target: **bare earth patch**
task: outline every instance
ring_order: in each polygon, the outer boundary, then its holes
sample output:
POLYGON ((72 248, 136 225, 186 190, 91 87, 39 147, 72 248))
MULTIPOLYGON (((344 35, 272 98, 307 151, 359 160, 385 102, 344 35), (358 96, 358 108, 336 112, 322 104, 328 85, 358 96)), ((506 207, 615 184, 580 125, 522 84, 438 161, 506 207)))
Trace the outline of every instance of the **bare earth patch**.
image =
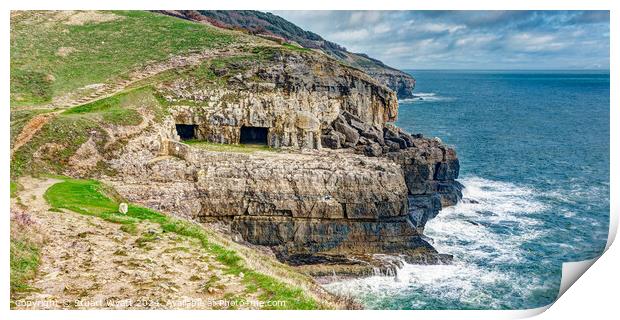
POLYGON ((61 47, 57 49, 56 55, 61 57, 65 57, 72 53, 76 51, 76 49, 72 47, 61 47))
POLYGON ((15 140, 13 147, 11 150, 11 157, 13 156, 14 152, 31 140, 37 132, 55 116, 59 112, 53 112, 35 116, 25 125, 20 133, 15 140))
MULTIPOLYGON (((50 179, 42 180, 28 177, 20 179, 23 189, 18 195, 19 199, 29 210, 44 231, 47 240, 41 251, 41 264, 36 279, 30 284, 35 290, 17 297, 16 309, 207 309, 231 308, 225 304, 240 297, 256 302, 254 294, 248 295, 242 277, 224 273, 224 267, 209 253, 202 249, 198 240, 162 231, 160 226, 146 221, 139 224, 135 231, 125 232, 120 225, 94 217, 63 210, 62 212, 49 211, 50 207, 43 198, 44 191, 59 180, 50 179)), ((236 305, 235 308, 255 308, 257 304, 236 305)))
POLYGON ((81 11, 69 16, 67 20, 64 23, 68 25, 82 25, 90 23, 98 23, 107 22, 123 18, 123 17, 115 14, 109 13, 104 13, 93 11, 81 11))

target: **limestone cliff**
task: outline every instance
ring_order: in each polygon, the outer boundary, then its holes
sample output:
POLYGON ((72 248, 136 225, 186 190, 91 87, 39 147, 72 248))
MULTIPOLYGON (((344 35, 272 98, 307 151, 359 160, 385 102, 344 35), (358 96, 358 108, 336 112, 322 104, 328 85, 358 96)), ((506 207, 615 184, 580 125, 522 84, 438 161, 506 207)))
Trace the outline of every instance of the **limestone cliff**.
POLYGON ((311 51, 303 50, 280 50, 272 48, 260 48, 249 54, 206 65, 208 75, 218 77, 218 82, 210 81, 203 75, 175 79, 160 85, 159 89, 172 106, 171 112, 177 124, 196 126, 195 138, 221 143, 239 143, 241 127, 251 127, 268 128, 268 146, 280 147, 320 148, 322 129, 328 127, 343 111, 354 115, 380 132, 385 123, 396 119, 398 107, 396 95, 389 89, 360 71, 343 65, 337 61, 311 51))
POLYGON ((280 42, 289 42, 298 44, 306 48, 318 50, 335 59, 363 71, 380 83, 387 86, 395 92, 399 99, 412 98, 412 93, 415 86, 415 80, 411 75, 386 65, 382 62, 362 53, 354 53, 335 43, 325 40, 319 35, 310 31, 304 30, 289 21, 271 13, 248 10, 237 10, 233 11, 227 10, 168 10, 160 12, 189 20, 212 24, 221 28, 242 29, 252 34, 280 42))
MULTIPOLYGON (((450 259, 440 254, 428 243, 423 234, 425 224, 445 206, 454 204, 460 198, 459 163, 454 151, 437 140, 409 134, 390 124, 398 115, 397 97, 393 91, 361 71, 315 51, 294 47, 261 44, 242 49, 237 48, 196 57, 196 61, 171 68, 146 82, 149 90, 142 89, 131 98, 118 99, 122 104, 115 108, 133 108, 140 114, 141 123, 122 125, 100 123, 100 129, 80 132, 82 144, 67 163, 65 175, 96 177, 111 184, 129 201, 205 223, 217 223, 237 241, 249 245, 267 246, 281 260, 294 265, 329 265, 329 270, 311 270, 315 275, 335 271, 349 273, 368 272, 368 266, 382 265, 376 254, 400 256, 411 262, 434 263, 450 259), (264 142, 271 149, 249 153, 204 149, 199 144, 186 144, 181 138, 213 143, 236 144, 242 141, 244 128, 266 133, 264 142), (335 270, 335 265, 346 265, 345 270, 335 270), (351 272, 352 265, 363 266, 351 272)), ((41 159, 52 159, 45 144, 36 150, 41 159)), ((105 104, 114 104, 117 100, 111 98, 105 104)), ((70 119, 71 113, 58 117, 70 119)))
POLYGON ((157 89, 169 105, 170 114, 163 123, 154 126, 153 130, 131 140, 110 164, 122 179, 107 179, 120 193, 131 201, 207 223, 220 222, 239 242, 270 247, 280 259, 292 264, 310 264, 339 261, 350 265, 365 261, 373 264, 375 254, 401 255, 409 261, 431 263, 446 259, 422 237, 426 220, 434 217, 443 206, 452 205, 460 198, 460 185, 454 180, 458 177, 459 165, 455 152, 437 140, 408 134, 388 123, 396 119, 398 110, 394 93, 363 73, 315 52, 270 50, 269 57, 243 56, 204 65, 200 74, 192 73, 187 77, 181 75, 158 84, 157 89), (268 144, 278 149, 248 153, 214 151, 182 143, 174 125, 195 125, 196 139, 224 143, 239 143, 240 129, 245 126, 269 128, 268 144), (216 74, 217 81, 206 81, 216 74))
POLYGON ((451 150, 433 140, 418 138, 414 140, 419 146, 388 154, 384 157, 369 157, 353 153, 353 148, 334 151, 291 152, 259 152, 248 154, 203 150, 173 141, 162 147, 170 157, 152 158, 145 166, 130 166, 123 160, 116 168, 123 172, 124 180, 111 182, 119 192, 129 199, 163 211, 172 212, 204 222, 220 221, 230 226, 230 231, 243 241, 273 248, 278 257, 287 262, 317 254, 332 256, 353 256, 370 259, 372 254, 384 253, 403 256, 410 261, 433 262, 443 258, 421 237, 425 221, 435 216, 442 206, 449 205, 459 196, 458 183, 453 180, 458 172, 458 161, 451 150))

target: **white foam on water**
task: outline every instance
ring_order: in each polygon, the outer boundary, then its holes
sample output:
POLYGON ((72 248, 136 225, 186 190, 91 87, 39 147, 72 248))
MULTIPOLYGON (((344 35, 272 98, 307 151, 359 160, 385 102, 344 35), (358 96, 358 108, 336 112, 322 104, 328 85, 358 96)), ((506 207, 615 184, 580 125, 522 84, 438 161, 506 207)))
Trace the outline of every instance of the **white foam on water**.
POLYGON ((427 102, 446 101, 453 100, 453 98, 447 97, 439 96, 435 93, 415 92, 417 93, 413 93, 413 98, 400 99, 399 102, 409 103, 416 102, 416 103, 423 102, 427 102))
POLYGON ((530 215, 547 209, 546 205, 535 199, 536 192, 530 188, 518 186, 510 183, 495 181, 476 177, 466 178, 461 181, 465 186, 463 193, 463 200, 455 206, 446 208, 440 212, 436 218, 428 222, 425 234, 435 240, 433 244, 439 252, 453 254, 458 259, 484 259, 496 263, 519 262, 524 258, 519 246, 525 242, 540 237, 542 230, 535 228, 543 223, 530 215))
POLYGON ((486 308, 499 308, 505 304, 506 296, 498 296, 493 288, 509 288, 508 293, 521 296, 545 286, 525 276, 506 271, 501 265, 520 263, 525 259, 525 252, 519 247, 525 242, 541 236, 545 232, 538 228, 542 223, 532 215, 547 209, 545 205, 536 199, 537 194, 533 189, 513 184, 474 177, 461 179, 465 187, 463 191, 463 200, 456 205, 442 210, 436 218, 429 221, 426 226, 425 235, 432 238, 433 246, 441 253, 449 253, 455 257, 453 263, 448 265, 418 265, 406 264, 398 270, 395 277, 376 276, 327 284, 326 288, 337 293, 357 297, 371 307, 377 305, 376 301, 384 299, 388 301, 397 297, 411 297, 411 308, 424 308, 428 298, 457 302, 464 305, 486 308))

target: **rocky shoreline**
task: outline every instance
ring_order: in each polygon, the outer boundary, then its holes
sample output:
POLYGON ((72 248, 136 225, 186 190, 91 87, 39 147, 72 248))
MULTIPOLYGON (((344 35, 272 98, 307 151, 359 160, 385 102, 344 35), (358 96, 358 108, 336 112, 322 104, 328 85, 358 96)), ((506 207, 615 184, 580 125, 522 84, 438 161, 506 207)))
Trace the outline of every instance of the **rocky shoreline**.
POLYGON ((122 181, 109 181, 122 195, 130 201, 206 223, 216 222, 227 226, 230 237, 237 242, 268 247, 278 259, 314 276, 338 275, 353 276, 369 275, 378 272, 393 272, 401 259, 407 262, 429 264, 450 262, 451 257, 437 252, 423 235, 425 222, 436 216, 441 208, 455 204, 461 197, 461 185, 457 181, 459 166, 455 151, 435 139, 428 139, 419 135, 411 136, 393 127, 388 127, 384 136, 384 141, 393 141, 395 131, 407 139, 405 148, 396 150, 387 143, 380 148, 387 152, 378 156, 368 156, 366 150, 371 144, 358 144, 354 147, 317 150, 243 153, 209 151, 173 140, 166 140, 158 146, 159 157, 149 161, 147 166, 116 167, 124 172, 122 181), (386 254, 400 259, 385 259, 386 254))
POLYGON ((438 139, 409 134, 391 124, 398 118, 398 101, 394 92, 362 72, 315 52, 262 46, 241 54, 230 54, 219 59, 205 61, 201 66, 183 69, 174 77, 155 84, 153 90, 168 112, 159 120, 146 110, 142 110, 145 120, 129 135, 118 127, 105 128, 110 137, 127 136, 119 148, 107 151, 104 147, 116 145, 109 140, 101 151, 95 136, 81 146, 72 158, 69 174, 91 177, 96 165, 87 166, 89 159, 102 159, 112 175, 99 175, 99 179, 109 183, 128 201, 199 222, 223 224, 232 240, 250 245, 267 247, 281 261, 314 275, 334 274, 365 275, 378 269, 389 273, 397 264, 390 256, 412 263, 446 263, 452 258, 436 251, 423 234, 426 222, 436 216, 442 207, 453 205, 461 198, 461 186, 458 182, 459 164, 456 152, 438 139), (222 146, 238 145, 248 131, 265 147, 265 151, 231 152, 200 147, 200 143, 222 146), (198 140, 198 144, 186 144, 182 139, 198 140))

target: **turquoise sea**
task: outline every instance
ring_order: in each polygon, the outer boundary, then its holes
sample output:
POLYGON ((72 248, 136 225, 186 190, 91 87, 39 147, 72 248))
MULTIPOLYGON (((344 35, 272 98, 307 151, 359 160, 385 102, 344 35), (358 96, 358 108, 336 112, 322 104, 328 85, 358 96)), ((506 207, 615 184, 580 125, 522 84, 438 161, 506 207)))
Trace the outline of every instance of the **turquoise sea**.
POLYGON ((465 185, 463 202, 441 211, 438 217, 428 222, 425 233, 440 252, 454 254, 454 264, 432 266, 406 265, 394 276, 382 276, 332 283, 326 286, 329 290, 353 296, 371 309, 523 309, 539 307, 551 303, 557 295, 561 278, 561 263, 593 258, 602 252, 607 240, 609 220, 609 133, 610 83, 608 71, 448 71, 426 70, 409 72, 417 79, 414 99, 400 101, 399 118, 396 124, 410 132, 439 137, 446 143, 456 148, 461 164, 460 182, 465 185))

